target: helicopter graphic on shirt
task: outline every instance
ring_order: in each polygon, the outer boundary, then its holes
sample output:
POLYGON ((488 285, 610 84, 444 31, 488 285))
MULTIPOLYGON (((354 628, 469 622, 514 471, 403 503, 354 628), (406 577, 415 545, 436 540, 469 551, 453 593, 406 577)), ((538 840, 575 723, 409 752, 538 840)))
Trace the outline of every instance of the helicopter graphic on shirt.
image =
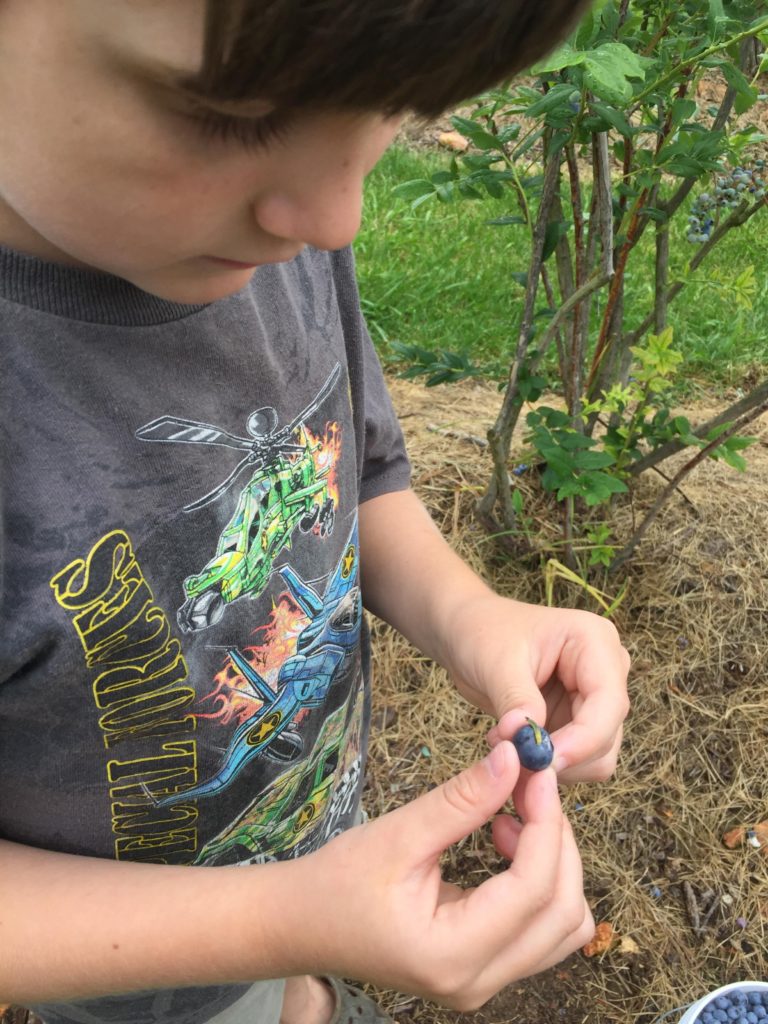
POLYGON ((329 396, 341 376, 341 369, 338 363, 311 402, 285 426, 278 428, 278 417, 274 406, 261 407, 250 414, 246 423, 247 437, 240 437, 214 425, 168 415, 156 419, 136 430, 138 440, 167 443, 221 446, 245 453, 229 475, 213 490, 183 508, 188 514, 220 499, 246 470, 252 476, 240 493, 235 510, 219 537, 215 553, 201 571, 184 579, 185 601, 176 614, 181 630, 188 633, 210 627, 221 619, 227 605, 244 596, 257 597, 264 589, 272 573, 275 556, 290 546, 294 531, 315 532, 324 537, 332 533, 337 504, 328 487, 334 461, 321 440, 310 439, 303 424, 329 396))

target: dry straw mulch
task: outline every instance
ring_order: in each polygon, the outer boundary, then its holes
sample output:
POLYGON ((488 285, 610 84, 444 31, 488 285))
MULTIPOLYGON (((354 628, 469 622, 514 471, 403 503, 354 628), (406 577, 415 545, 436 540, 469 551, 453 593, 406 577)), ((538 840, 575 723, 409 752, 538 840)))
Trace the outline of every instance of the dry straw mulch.
MULTIPOLYGON (((597 921, 609 923, 616 934, 608 951, 590 958, 579 952, 559 967, 511 986, 476 1014, 459 1015, 392 993, 378 993, 382 1003, 404 1024, 538 1022, 647 1024, 723 983, 743 979, 768 979, 768 837, 760 850, 744 839, 732 849, 722 842, 726 831, 768 820, 768 694, 765 681, 768 649, 768 418, 752 430, 761 440, 747 451, 750 467, 744 476, 714 461, 698 468, 659 517, 622 577, 605 581, 605 589, 615 594, 626 579, 628 591, 614 619, 633 658, 630 714, 618 773, 611 782, 563 789, 563 799, 582 851, 588 897, 597 921)), ((396 379, 391 388, 407 437, 415 469, 415 486, 452 545, 500 592, 525 600, 544 601, 543 576, 535 560, 505 558, 472 520, 472 507, 489 474, 489 456, 479 443, 498 410, 499 392, 473 383, 431 389, 396 379)), ((383 813, 442 781, 484 753, 488 720, 458 698, 445 674, 386 627, 375 624, 375 721, 367 788, 368 811, 383 813)), ((470 837, 447 857, 446 874, 463 885, 473 885, 502 865, 485 833, 470 837)), ((614 530, 625 539, 665 482, 651 476, 640 483, 633 502, 615 513, 614 530)), ((596 609, 579 589, 565 584, 556 592, 558 603, 596 609)), ((520 478, 544 530, 550 517, 526 475, 520 478)), ((693 422, 706 419, 710 409, 687 409, 693 422)))

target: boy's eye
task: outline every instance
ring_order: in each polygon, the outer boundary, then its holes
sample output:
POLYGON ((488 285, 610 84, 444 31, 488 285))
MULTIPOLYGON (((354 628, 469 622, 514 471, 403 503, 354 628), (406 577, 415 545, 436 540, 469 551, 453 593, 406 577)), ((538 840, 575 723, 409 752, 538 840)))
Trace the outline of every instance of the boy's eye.
POLYGON ((207 138, 226 143, 231 141, 248 148, 258 148, 284 135, 288 126, 287 114, 269 114, 253 119, 234 116, 212 111, 198 111, 190 115, 190 119, 195 122, 200 132, 207 138))

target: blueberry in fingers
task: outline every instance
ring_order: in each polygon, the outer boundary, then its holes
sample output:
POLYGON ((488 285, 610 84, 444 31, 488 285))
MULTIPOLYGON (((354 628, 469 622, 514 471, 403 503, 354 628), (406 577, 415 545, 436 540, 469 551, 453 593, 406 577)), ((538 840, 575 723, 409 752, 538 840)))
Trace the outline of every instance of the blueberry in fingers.
POLYGON ((554 753, 553 743, 548 731, 528 717, 528 724, 524 726, 511 738, 516 749, 522 766, 531 771, 541 771, 551 764, 554 753))

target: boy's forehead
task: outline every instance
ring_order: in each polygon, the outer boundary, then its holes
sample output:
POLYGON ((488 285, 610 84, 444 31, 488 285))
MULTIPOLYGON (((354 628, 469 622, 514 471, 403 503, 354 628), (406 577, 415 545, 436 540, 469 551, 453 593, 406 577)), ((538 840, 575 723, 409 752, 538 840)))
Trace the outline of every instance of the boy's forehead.
MULTIPOLYGON (((198 91, 191 85, 201 69, 204 37, 205 0, 77 0, 85 15, 84 25, 94 45, 100 48, 113 65, 160 87, 188 93, 198 91)), ((213 108, 242 116, 259 117, 270 111, 273 106, 267 101, 255 99, 235 101, 205 101, 213 108)))
POLYGON ((202 63, 205 5, 204 0, 77 0, 73 6, 85 37, 84 41, 99 48, 108 59, 159 80, 163 84, 174 85, 196 74, 202 63))

